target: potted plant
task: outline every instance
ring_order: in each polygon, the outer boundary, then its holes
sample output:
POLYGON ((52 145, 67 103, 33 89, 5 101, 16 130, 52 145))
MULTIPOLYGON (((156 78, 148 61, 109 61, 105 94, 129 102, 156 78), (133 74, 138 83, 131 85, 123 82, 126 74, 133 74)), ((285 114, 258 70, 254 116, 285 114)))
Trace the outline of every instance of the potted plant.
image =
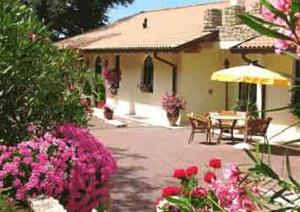
POLYGON ((112 120, 113 119, 113 115, 114 111, 113 110, 109 105, 105 105, 104 108, 104 117, 109 120, 112 120))
POLYGON ((121 70, 109 69, 105 69, 103 75, 105 80, 108 85, 109 90, 112 95, 117 95, 118 90, 119 88, 119 84, 121 80, 121 70))
POLYGON ((167 113, 167 117, 171 126, 176 126, 176 122, 177 122, 181 111, 185 110, 186 105, 186 101, 181 97, 175 94, 169 95, 167 92, 166 94, 162 100, 162 105, 164 109, 167 113))

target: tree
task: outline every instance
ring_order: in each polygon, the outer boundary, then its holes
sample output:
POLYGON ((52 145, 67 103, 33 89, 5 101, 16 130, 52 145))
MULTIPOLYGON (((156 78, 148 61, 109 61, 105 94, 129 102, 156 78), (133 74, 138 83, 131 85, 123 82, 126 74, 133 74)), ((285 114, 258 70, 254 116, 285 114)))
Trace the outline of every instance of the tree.
POLYGON ((30 131, 37 131, 42 134, 45 130, 53 128, 57 124, 69 122, 74 122, 79 124, 83 124, 87 121, 84 109, 80 102, 80 86, 85 80, 85 68, 80 65, 77 55, 71 50, 60 50, 48 39, 49 33, 33 14, 31 10, 17 0, 0 0, 0 97, 0 142, 9 145, 13 145, 30 137, 30 131))
POLYGON ((82 0, 20 0, 24 3, 30 6, 39 18, 50 30, 54 32, 55 38, 58 39, 59 35, 63 35, 67 37, 73 36, 90 30, 106 24, 108 20, 107 11, 115 6, 121 5, 125 6, 133 2, 135 0, 88 0, 90 1, 82 0))

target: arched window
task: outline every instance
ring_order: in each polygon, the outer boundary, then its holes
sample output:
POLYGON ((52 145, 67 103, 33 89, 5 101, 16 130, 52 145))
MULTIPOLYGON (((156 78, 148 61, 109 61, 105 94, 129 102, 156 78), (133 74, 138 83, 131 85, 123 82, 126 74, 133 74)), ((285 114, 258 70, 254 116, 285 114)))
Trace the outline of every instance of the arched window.
POLYGON ((152 58, 150 56, 146 56, 148 57, 145 60, 144 65, 142 78, 141 89, 144 92, 153 92, 153 77, 154 67, 152 58))
POLYGON ((100 57, 99 56, 96 58, 95 67, 95 72, 97 76, 98 74, 101 75, 102 73, 102 61, 100 57))

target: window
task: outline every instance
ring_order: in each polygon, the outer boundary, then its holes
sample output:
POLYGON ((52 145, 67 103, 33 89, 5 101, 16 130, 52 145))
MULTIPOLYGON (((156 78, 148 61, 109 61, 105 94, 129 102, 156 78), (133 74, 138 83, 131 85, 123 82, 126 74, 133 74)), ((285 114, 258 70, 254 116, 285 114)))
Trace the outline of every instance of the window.
MULTIPOLYGON (((121 76, 120 61, 120 55, 116 55, 115 58, 115 66, 114 71, 120 76, 121 76)), ((120 87, 120 83, 118 82, 116 86, 116 88, 119 88, 120 87)))
POLYGON ((248 100, 248 94, 249 96, 249 102, 252 103, 256 103, 257 95, 257 88, 256 84, 240 83, 239 86, 239 100, 247 102, 248 100))
MULTIPOLYGON (((295 82, 295 86, 300 86, 300 79, 299 81, 300 75, 300 60, 296 60, 295 75, 296 79, 295 82)), ((300 88, 299 88, 295 90, 294 89, 293 96, 293 104, 298 105, 300 105, 300 88)))
POLYGON ((153 75, 154 67, 152 58, 149 56, 148 55, 146 59, 145 59, 143 71, 141 86, 141 91, 146 92, 153 92, 153 75))
POLYGON ((101 75, 102 73, 102 61, 100 57, 98 57, 96 58, 95 67, 95 74, 97 75, 101 75))

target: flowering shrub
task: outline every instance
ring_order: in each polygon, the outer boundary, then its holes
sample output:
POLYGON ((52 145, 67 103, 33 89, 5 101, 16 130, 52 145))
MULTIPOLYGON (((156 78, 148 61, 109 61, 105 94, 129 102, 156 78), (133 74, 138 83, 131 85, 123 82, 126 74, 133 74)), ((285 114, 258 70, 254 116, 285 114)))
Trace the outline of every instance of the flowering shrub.
POLYGON ((300 4, 299 0, 260 0, 261 4, 263 5, 261 14, 262 18, 250 15, 244 15, 240 16, 244 22, 246 24, 255 30, 264 35, 270 36, 278 39, 275 44, 276 52, 281 54, 281 52, 289 49, 289 47, 293 47, 291 49, 296 49, 296 53, 300 58, 300 4))
POLYGON ((166 93, 167 94, 163 97, 162 102, 163 109, 168 113, 172 114, 174 113, 178 113, 182 110, 185 110, 186 105, 186 101, 181 97, 175 94, 170 95, 166 93))
POLYGON ((204 175, 204 181, 207 183, 206 186, 200 186, 197 177, 198 169, 195 165, 187 169, 178 169, 174 170, 173 177, 180 180, 180 187, 171 186, 163 189, 161 198, 158 202, 158 209, 162 211, 212 211, 228 211, 232 212, 245 211, 252 211, 258 209, 257 205, 250 197, 257 194, 259 192, 256 186, 256 181, 250 181, 245 178, 245 173, 241 172, 239 168, 233 164, 228 164, 223 170, 223 176, 225 180, 224 182, 217 178, 217 170, 221 168, 221 160, 217 159, 210 160, 208 165, 209 169, 204 175))
POLYGON ((116 170, 116 162, 112 156, 110 151, 102 145, 100 141, 90 134, 87 129, 80 128, 73 124, 66 124, 58 127, 53 133, 48 132, 42 136, 28 141, 21 142, 17 146, 13 147, 0 146, 0 178, 1 188, 10 188, 6 191, 10 197, 20 201, 24 201, 29 197, 34 197, 40 195, 44 195, 53 197, 57 199, 65 206, 68 211, 89 211, 99 205, 101 198, 105 198, 108 194, 109 188, 109 180, 116 170))

